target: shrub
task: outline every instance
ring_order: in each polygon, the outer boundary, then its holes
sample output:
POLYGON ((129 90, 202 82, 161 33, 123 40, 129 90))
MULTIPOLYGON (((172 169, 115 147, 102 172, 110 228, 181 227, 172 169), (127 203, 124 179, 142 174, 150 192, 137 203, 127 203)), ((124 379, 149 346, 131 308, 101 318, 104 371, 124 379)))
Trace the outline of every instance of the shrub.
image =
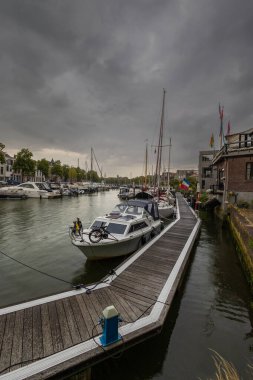
POLYGON ((248 209, 249 207, 249 203, 248 202, 244 200, 241 200, 237 202, 237 206, 240 208, 243 208, 248 209))

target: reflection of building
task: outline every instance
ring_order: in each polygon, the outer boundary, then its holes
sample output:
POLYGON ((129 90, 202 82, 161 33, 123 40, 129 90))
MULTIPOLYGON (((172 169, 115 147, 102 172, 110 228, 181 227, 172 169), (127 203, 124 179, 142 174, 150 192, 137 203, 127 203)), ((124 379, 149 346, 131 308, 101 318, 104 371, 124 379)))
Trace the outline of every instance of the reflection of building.
POLYGON ((225 201, 234 202, 241 200, 249 202, 253 201, 253 128, 244 132, 236 133, 232 135, 226 136, 226 142, 219 152, 215 156, 212 163, 217 167, 217 187, 222 190, 222 197, 221 201, 223 206, 225 201))
POLYGON ((213 150, 209 150, 207 151, 200 151, 199 154, 199 175, 198 182, 199 180, 200 191, 205 191, 213 187, 213 185, 216 185, 216 179, 217 177, 215 167, 212 167, 212 161, 214 156, 218 151, 213 150))

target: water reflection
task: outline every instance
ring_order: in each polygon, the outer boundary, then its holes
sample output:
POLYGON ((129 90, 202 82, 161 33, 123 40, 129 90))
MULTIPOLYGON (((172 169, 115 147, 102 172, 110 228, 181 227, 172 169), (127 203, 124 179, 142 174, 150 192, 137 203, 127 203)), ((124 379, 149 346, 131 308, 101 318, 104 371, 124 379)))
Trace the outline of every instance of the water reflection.
MULTIPOLYGON (((96 367, 93 378, 97 380, 120 379, 144 380, 151 379, 160 380, 205 379, 214 375, 214 368, 210 348, 218 352, 225 358, 233 363, 245 380, 251 378, 247 372, 247 365, 252 363, 252 346, 253 346, 251 297, 240 267, 229 231, 222 229, 218 221, 212 215, 203 213, 201 217, 203 222, 199 239, 193 250, 192 261, 185 278, 185 285, 176 298, 161 334, 125 352, 120 359, 111 360, 96 367)), ((117 192, 109 192, 93 196, 52 200, 32 200, 9 202, 0 202, 0 249, 18 259, 41 270, 75 284, 81 283, 85 284, 97 282, 122 261, 121 257, 111 261, 88 262, 80 251, 71 245, 68 234, 68 227, 78 215, 84 224, 89 223, 98 215, 110 211, 117 202, 117 192)), ((1 293, 0 302, 2 306, 71 289, 71 285, 44 276, 20 265, 0 255, 0 285, 1 293)))

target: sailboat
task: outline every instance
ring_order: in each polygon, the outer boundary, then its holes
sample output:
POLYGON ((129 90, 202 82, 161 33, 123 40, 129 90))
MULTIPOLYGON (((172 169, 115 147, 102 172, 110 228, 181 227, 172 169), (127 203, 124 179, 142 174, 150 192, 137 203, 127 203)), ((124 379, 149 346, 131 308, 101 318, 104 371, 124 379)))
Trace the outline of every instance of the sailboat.
MULTIPOLYGON (((161 190, 160 181, 161 174, 162 154, 163 143, 164 123, 165 98, 166 93, 165 89, 163 89, 163 94, 162 109, 160 126, 159 139, 157 147, 157 153, 156 166, 154 180, 154 193, 145 190, 137 194, 136 198, 141 199, 147 199, 154 198, 158 204, 159 214, 161 218, 166 218, 170 217, 174 214, 175 210, 174 205, 174 201, 171 197, 172 195, 169 191, 169 182, 168 185, 168 189, 166 194, 162 194, 161 190)), ((168 182, 169 180, 169 169, 168 171, 168 182)), ((146 158, 147 156, 147 147, 146 149, 146 158)), ((147 158, 146 161, 147 163, 147 158)))

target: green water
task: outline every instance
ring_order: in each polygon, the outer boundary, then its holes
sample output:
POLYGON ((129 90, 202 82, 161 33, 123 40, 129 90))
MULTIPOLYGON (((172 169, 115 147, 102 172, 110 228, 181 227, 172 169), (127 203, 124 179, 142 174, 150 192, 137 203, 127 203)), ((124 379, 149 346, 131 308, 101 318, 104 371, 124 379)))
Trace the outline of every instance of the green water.
MULTIPOLYGON (((244 380, 253 379, 248 370, 248 364, 253 364, 253 341, 251 297, 240 268, 231 237, 228 231, 223 229, 211 214, 202 214, 202 229, 192 253, 192 259, 182 287, 176 297, 161 334, 123 353, 120 358, 108 360, 92 369, 92 380, 164 380, 205 379, 214 377, 214 366, 211 349, 216 351, 235 365, 244 380)), ((68 225, 72 225, 72 221, 79 216, 84 224, 91 222, 95 216, 109 212, 117 201, 117 190, 90 196, 52 200, 0 201, 0 250, 16 259, 45 272, 61 278, 67 282, 61 282, 33 271, 0 254, 0 307, 72 289, 72 283, 89 283, 97 281, 119 263, 121 259, 107 262, 87 263, 83 254, 71 244, 68 234, 68 225)))

